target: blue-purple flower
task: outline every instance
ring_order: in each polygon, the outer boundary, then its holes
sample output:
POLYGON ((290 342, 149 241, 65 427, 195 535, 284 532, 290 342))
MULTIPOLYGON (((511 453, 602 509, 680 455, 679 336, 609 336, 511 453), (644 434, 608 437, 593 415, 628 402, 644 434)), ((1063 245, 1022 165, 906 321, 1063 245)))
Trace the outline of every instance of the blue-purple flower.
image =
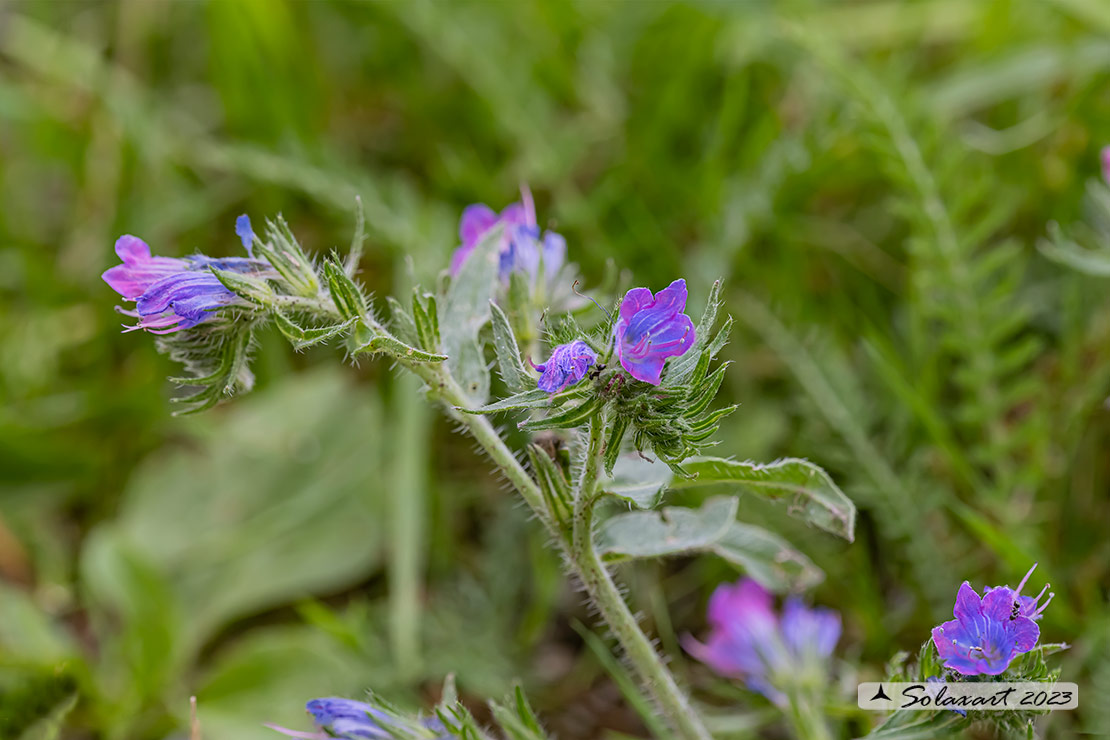
POLYGON ((1015 657, 1033 649, 1039 638, 1039 628, 1032 619, 1021 614, 1022 602, 1015 598, 1015 592, 1006 587, 990 589, 982 598, 965 580, 958 592, 954 609, 955 619, 945 622, 932 630, 933 641, 945 667, 965 675, 998 675, 1007 669, 1015 657))
POLYGON ((662 372, 667 358, 684 355, 695 344, 696 332, 693 322, 684 312, 687 300, 686 280, 679 278, 653 296, 648 288, 634 288, 627 293, 620 306, 618 318, 614 327, 617 354, 623 368, 636 379, 655 385, 660 385, 662 372))
MULTIPOLYGON (((347 740, 387 740, 399 736, 393 730, 402 727, 403 720, 365 702, 333 697, 309 700, 306 705, 306 710, 312 717, 317 728, 317 732, 302 732, 271 724, 266 726, 288 736, 308 740, 324 740, 328 738, 343 738, 347 740)), ((447 737, 445 728, 439 718, 431 717, 419 721, 417 732, 422 729, 431 731, 428 737, 447 737)))
POLYGON ((785 703, 784 684, 799 677, 822 674, 840 636, 841 624, 839 614, 829 609, 808 607, 797 598, 787 598, 781 616, 774 611, 772 595, 752 579, 744 578, 733 584, 722 584, 713 594, 708 604, 709 638, 704 644, 688 637, 683 642, 684 649, 723 676, 739 679, 777 704, 785 703))
POLYGON ((456 275, 466 260, 489 231, 499 225, 503 227, 499 245, 499 271, 501 279, 507 281, 512 272, 524 272, 534 281, 539 277, 541 263, 544 280, 551 280, 564 263, 566 255, 566 242, 562 236, 552 231, 541 232, 537 222, 533 199, 527 187, 521 187, 522 202, 509 205, 499 214, 484 204, 473 204, 464 209, 459 226, 460 246, 455 250, 450 267, 450 275, 456 275))
POLYGON ((1007 586, 991 587, 985 587, 984 595, 997 590, 1007 592, 1012 599, 1016 600, 1018 614, 1035 621, 1041 619, 1045 610, 1054 597, 1055 593, 1048 593, 1047 600, 1041 601, 1050 586, 1047 582, 1036 597, 1021 595, 1022 590, 1038 564, 1034 563, 1018 585, 1017 589, 1011 589, 1007 586))
POLYGON ((1100 156, 1101 171, 1104 181, 1110 184, 1110 146, 1106 146, 1101 149, 1100 156))
POLYGON ((534 369, 542 373, 538 381, 538 388, 549 393, 555 393, 579 382, 585 378, 589 370, 597 361, 597 353, 583 340, 576 340, 568 344, 563 344, 555 347, 546 363, 537 365, 533 364, 534 369))
POLYGON ((154 257, 144 240, 125 234, 116 241, 115 250, 123 263, 105 271, 102 276, 106 283, 126 300, 136 302, 134 310, 119 309, 121 313, 138 319, 138 323, 128 329, 143 329, 156 334, 164 334, 191 328, 213 317, 212 311, 229 306, 242 304, 241 300, 224 286, 209 268, 245 273, 261 273, 266 271, 266 263, 252 259, 236 258, 215 259, 200 255, 181 258, 154 257))

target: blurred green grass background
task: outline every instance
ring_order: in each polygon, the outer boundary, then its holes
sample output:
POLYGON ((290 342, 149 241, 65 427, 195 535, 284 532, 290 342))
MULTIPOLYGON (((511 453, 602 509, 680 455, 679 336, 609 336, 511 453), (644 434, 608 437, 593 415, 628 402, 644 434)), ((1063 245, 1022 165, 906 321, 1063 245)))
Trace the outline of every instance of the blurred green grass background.
MULTIPOLYGON (((442 677, 453 671, 467 700, 501 696, 518 677, 561 738, 646 732, 602 664, 570 625, 593 624, 541 539, 482 459, 383 364, 342 368, 327 348, 297 356, 275 335, 261 338, 255 393, 196 418, 170 418, 171 365, 144 335, 121 333, 114 295, 99 279, 120 233, 138 234, 162 254, 235 254, 234 216, 283 213, 305 245, 320 252, 349 243, 356 194, 365 205, 371 236, 360 276, 380 296, 432 278, 449 260, 459 211, 471 201, 503 207, 524 181, 594 284, 610 260, 653 289, 685 275, 696 307, 719 276, 738 327, 722 396, 743 405, 722 430, 720 453, 745 458, 803 455, 828 468, 861 508, 857 542, 844 545, 751 502, 744 516, 774 520, 828 575, 811 597, 844 613, 844 680, 876 678, 895 651, 915 649, 950 611, 958 583, 1013 584, 1034 560, 1057 595, 1042 624, 1043 638, 1074 645, 1062 655, 1063 679, 1081 683, 1083 710, 1042 719, 1047 737, 1110 732, 1110 559, 1106 398, 1110 393, 1110 310, 1105 282, 1049 263, 1035 248, 1050 221, 1075 222, 1110 130, 1110 7, 1099 0, 924 0, 920 2, 345 2, 123 0, 119 2, 5 2, 0 16, 0 738, 159 738, 188 732, 189 696, 197 694, 205 740, 271 738, 262 721, 302 727, 304 699, 373 689, 412 707, 432 701, 442 677)), ((702 629, 705 598, 731 571, 720 563, 692 559, 623 572, 631 598, 683 677, 708 690, 712 682, 676 648, 676 635, 702 629)), ((777 736, 760 704, 729 693, 717 697, 738 735, 777 736)), ((844 704, 845 736, 866 733, 869 720, 844 704)))

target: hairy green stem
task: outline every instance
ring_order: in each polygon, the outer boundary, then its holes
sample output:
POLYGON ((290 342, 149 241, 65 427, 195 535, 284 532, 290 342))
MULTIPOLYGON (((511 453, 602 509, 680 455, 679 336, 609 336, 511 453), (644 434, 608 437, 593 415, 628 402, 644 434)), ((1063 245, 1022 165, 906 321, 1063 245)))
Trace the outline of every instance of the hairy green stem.
MULTIPOLYGON (((684 740, 707 740, 711 737, 624 601, 622 595, 596 553, 592 538, 592 501, 598 478, 602 428, 600 420, 592 420, 582 476, 577 489, 572 551, 568 555, 568 562, 624 650, 639 679, 654 698, 668 722, 684 740)), ((427 382, 433 394, 447 405, 452 415, 467 427, 476 440, 514 485, 557 541, 565 542, 537 484, 522 466, 485 416, 456 413, 453 408, 466 403, 465 397, 455 381, 441 366, 415 363, 405 364, 427 382)))
MULTIPOLYGON (((618 640, 640 681, 655 700, 667 721, 684 740, 712 740, 710 735, 626 604, 617 586, 598 556, 592 537, 593 507, 599 474, 604 421, 595 417, 591 422, 581 475, 576 485, 571 547, 567 559, 572 571, 582 582, 587 593, 618 640)), ((399 358, 400 364, 410 370, 427 384, 430 396, 442 402, 450 416, 463 424, 521 495, 555 540, 566 547, 566 535, 550 510, 537 483, 521 464, 486 416, 460 413, 457 409, 468 404, 467 397, 443 364, 415 362, 399 358)), ((388 334, 387 330, 370 316, 363 319, 374 332, 388 334)), ((316 311, 331 312, 335 309, 317 300, 316 311)))
POLYGON ((587 591, 620 644, 629 660, 673 727, 683 738, 704 740, 711 737, 691 707, 687 698, 640 627, 608 571, 599 558, 593 539, 593 508, 600 467, 604 422, 599 416, 591 419, 581 475, 575 490, 575 514, 573 520, 572 561, 587 591))
POLYGON ((640 627, 638 622, 627 606, 617 586, 598 556, 592 540, 592 517, 588 515, 581 520, 575 520, 575 540, 582 542, 581 554, 574 564, 587 592, 598 608, 604 620, 613 632, 639 677, 656 701, 668 721, 681 737, 687 740, 709 740, 711 736, 691 706, 688 699, 640 627))

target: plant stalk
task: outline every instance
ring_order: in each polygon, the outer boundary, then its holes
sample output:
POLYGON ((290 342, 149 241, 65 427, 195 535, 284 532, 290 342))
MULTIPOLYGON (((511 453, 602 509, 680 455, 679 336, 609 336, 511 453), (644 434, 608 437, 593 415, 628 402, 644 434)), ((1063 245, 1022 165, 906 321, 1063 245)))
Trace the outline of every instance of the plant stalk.
MULTIPOLYGON (((618 588, 597 555, 592 538, 592 503, 599 471, 602 424, 597 418, 591 424, 582 476, 577 487, 572 551, 568 553, 568 563, 620 643, 640 681, 655 700, 668 722, 684 740, 712 740, 710 735, 624 601, 618 588)), ((522 466, 485 416, 458 413, 455 408, 466 404, 466 399, 455 381, 442 366, 419 363, 403 363, 427 383, 432 394, 446 404, 450 415, 466 426, 476 440, 520 493, 557 542, 565 542, 537 484, 522 466)))

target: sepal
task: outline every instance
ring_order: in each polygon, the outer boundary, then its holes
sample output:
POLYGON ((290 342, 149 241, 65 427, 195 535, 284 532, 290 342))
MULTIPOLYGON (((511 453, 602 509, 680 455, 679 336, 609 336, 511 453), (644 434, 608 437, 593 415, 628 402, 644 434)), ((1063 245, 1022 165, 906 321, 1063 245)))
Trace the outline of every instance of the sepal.
POLYGON ((241 298, 255 305, 265 308, 270 308, 274 304, 275 293, 268 283, 262 279, 238 272, 210 267, 211 271, 224 287, 241 298))
POLYGON ((275 220, 266 220, 266 241, 262 241, 255 234, 253 243, 256 256, 268 261, 282 279, 291 294, 306 297, 314 297, 319 291, 319 282, 311 260, 307 257, 289 228, 283 217, 279 214, 275 220))

